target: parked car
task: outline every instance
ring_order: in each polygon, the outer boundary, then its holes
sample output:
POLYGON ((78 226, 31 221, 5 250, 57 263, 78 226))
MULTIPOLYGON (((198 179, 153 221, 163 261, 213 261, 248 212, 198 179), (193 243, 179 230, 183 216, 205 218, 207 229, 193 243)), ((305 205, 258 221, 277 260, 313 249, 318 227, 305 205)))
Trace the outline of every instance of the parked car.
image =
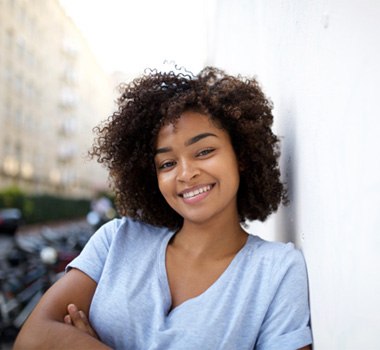
POLYGON ((0 209, 0 233, 14 234, 16 231, 21 222, 22 218, 22 214, 20 210, 16 208, 8 208, 4 209, 0 209))

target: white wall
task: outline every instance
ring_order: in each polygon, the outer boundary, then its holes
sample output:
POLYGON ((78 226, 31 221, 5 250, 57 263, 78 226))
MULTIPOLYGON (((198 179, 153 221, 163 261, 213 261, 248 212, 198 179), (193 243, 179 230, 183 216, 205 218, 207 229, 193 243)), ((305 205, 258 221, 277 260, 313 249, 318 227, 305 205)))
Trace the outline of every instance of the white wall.
POLYGON ((289 187, 292 204, 272 218, 269 225, 253 225, 252 229, 266 238, 295 241, 303 251, 308 265, 313 328, 316 350, 347 349, 380 349, 380 214, 380 117, 379 113, 380 93, 380 2, 375 0, 330 0, 308 1, 280 0, 216 0, 215 11, 209 34, 209 64, 224 68, 229 72, 256 75, 275 105, 275 129, 283 138, 282 170, 289 187))

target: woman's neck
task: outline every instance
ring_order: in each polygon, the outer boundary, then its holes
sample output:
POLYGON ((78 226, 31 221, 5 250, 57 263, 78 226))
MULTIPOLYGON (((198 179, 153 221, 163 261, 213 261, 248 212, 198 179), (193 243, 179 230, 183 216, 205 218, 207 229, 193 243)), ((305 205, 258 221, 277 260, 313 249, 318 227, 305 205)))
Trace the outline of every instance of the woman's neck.
POLYGON ((230 220, 226 223, 224 220, 212 223, 208 223, 198 224, 185 221, 183 226, 173 238, 171 244, 173 248, 178 248, 184 251, 188 254, 194 257, 199 257, 206 256, 209 258, 222 258, 229 255, 235 254, 243 247, 246 242, 248 234, 243 230, 237 217, 235 220, 230 220))

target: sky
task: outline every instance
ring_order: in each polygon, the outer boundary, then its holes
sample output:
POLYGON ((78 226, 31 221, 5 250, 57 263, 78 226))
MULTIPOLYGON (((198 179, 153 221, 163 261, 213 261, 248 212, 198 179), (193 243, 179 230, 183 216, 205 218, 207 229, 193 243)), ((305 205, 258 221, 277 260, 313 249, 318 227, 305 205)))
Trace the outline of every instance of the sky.
POLYGON ((132 74, 139 73, 148 67, 155 68, 161 68, 164 62, 174 62, 180 66, 184 66, 196 74, 205 65, 207 54, 207 29, 209 25, 210 0, 194 0, 188 1, 172 0, 59 0, 62 6, 81 31, 101 64, 107 72, 120 71, 132 74))

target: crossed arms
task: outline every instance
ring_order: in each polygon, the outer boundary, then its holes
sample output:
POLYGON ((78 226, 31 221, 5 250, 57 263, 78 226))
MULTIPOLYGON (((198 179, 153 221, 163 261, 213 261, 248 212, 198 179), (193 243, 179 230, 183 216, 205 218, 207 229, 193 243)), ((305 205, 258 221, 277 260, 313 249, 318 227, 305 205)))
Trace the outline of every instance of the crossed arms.
POLYGON ((14 350, 50 349, 95 349, 111 349, 99 341, 89 324, 85 315, 88 315, 90 304, 96 288, 96 282, 82 272, 76 269, 72 269, 48 290, 43 297, 22 328, 17 338, 14 346, 14 350))

